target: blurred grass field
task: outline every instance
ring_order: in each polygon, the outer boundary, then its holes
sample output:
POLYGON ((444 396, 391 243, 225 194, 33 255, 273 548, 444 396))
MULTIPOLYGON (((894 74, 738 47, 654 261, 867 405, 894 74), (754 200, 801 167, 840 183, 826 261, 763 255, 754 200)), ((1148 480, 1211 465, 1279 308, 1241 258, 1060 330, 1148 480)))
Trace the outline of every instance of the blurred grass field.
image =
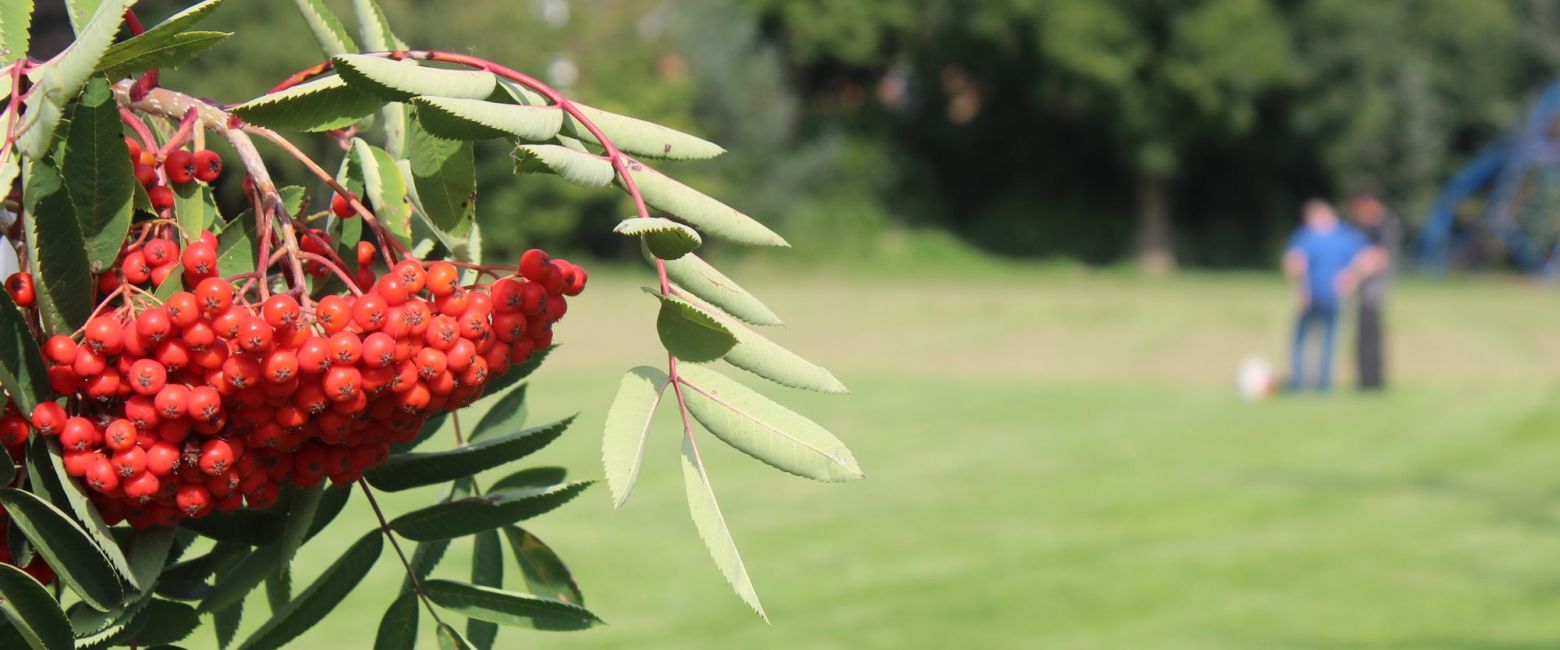
MULTIPOLYGON (((1390 316, 1394 388, 1385 395, 1288 396, 1260 403, 1239 402, 1233 386, 1237 361, 1254 352, 1281 363, 1288 326, 1288 294, 1272 276, 1186 275, 1163 281, 1064 271, 847 275, 737 268, 732 275, 770 303, 791 324, 774 337, 834 371, 855 393, 838 397, 764 388, 850 443, 869 478, 853 484, 821 485, 779 473, 709 441, 704 446, 723 509, 774 625, 765 627, 726 587, 695 535, 683 500, 675 423, 661 418, 636 492, 622 511, 613 512, 603 485, 527 526, 570 562, 590 607, 610 624, 581 634, 502 630, 496 647, 603 648, 1207 648, 1212 647, 1531 648, 1560 646, 1560 501, 1560 295, 1513 280, 1410 282, 1399 288, 1390 316)), ((562 464, 577 478, 600 478, 599 427, 623 369, 660 362, 652 327, 655 303, 637 290, 645 277, 602 272, 560 328, 561 349, 532 381, 528 406, 532 423, 582 413, 565 437, 524 464, 562 464)), ((388 547, 373 572, 337 613, 296 642, 299 648, 367 648, 403 573, 388 547)), ((357 498, 329 533, 303 547, 294 581, 301 587, 373 524, 357 498)), ((439 574, 460 578, 471 543, 457 541, 439 574)), ((386 497, 391 513, 405 512, 434 498, 424 491, 386 497)), ((264 598, 252 597, 241 638, 256 625, 264 598)), ((182 645, 215 647, 208 627, 182 645)), ((521 587, 511 558, 505 581, 521 587)))

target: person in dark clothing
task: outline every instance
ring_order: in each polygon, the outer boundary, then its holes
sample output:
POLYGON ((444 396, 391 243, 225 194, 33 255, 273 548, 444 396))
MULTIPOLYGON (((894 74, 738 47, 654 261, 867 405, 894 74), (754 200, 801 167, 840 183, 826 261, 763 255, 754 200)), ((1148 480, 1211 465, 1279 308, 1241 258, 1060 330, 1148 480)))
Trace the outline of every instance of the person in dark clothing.
POLYGON ((1402 230, 1401 223, 1376 196, 1364 192, 1352 198, 1350 213, 1369 245, 1358 263, 1360 278, 1358 289, 1359 310, 1357 319, 1356 356, 1358 387, 1362 390, 1371 391, 1384 389, 1386 382, 1385 369, 1384 310, 1389 288, 1391 270, 1401 242, 1402 230))
POLYGON ((1304 223, 1291 238, 1283 259, 1284 272, 1296 289, 1300 312, 1296 323, 1292 345, 1292 369, 1290 389, 1296 391, 1306 388, 1305 357, 1307 339, 1311 330, 1321 328, 1321 339, 1316 376, 1312 387, 1319 391, 1328 391, 1331 385, 1331 366, 1338 319, 1344 297, 1355 288, 1355 269, 1360 253, 1368 247, 1364 237, 1351 226, 1341 223, 1333 207, 1321 199, 1310 199, 1303 208, 1304 223))

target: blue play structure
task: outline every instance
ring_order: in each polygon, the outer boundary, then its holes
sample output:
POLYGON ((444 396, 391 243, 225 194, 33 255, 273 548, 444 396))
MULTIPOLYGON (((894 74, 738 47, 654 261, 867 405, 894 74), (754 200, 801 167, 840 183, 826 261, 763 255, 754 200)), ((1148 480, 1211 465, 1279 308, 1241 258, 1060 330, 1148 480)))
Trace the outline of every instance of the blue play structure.
POLYGON ((1448 181, 1433 205, 1420 235, 1421 262, 1428 270, 1437 271, 1491 257, 1487 249, 1493 249, 1523 271, 1547 275, 1560 274, 1560 80, 1550 84, 1517 128, 1483 149, 1448 181), (1482 211, 1472 223, 1458 224, 1457 207, 1481 192, 1487 192, 1482 211))

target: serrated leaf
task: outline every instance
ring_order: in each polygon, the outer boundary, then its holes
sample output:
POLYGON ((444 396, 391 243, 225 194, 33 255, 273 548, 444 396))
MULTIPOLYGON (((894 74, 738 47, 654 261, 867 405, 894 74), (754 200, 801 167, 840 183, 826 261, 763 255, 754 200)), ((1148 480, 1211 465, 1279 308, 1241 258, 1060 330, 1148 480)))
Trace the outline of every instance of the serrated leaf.
POLYGON ((673 260, 683 257, 698 248, 702 243, 702 239, 696 231, 689 227, 671 220, 657 217, 645 218, 636 217, 623 220, 614 230, 618 234, 640 238, 651 254, 662 259, 673 260))
POLYGON ((367 197, 374 205, 374 215, 396 236, 404 243, 411 244, 411 233, 410 220, 412 213, 407 183, 395 161, 383 149, 370 145, 359 137, 352 140, 352 153, 358 170, 362 173, 367 197))
POLYGON ((218 237, 218 273, 224 277, 256 271, 258 253, 255 249, 256 229, 255 219, 251 211, 245 211, 239 215, 223 229, 218 237))
POLYGON ((689 503, 690 513, 700 537, 718 568, 740 598, 746 602, 765 622, 769 622, 722 514, 691 431, 686 431, 682 447, 682 464, 686 495, 689 503))
POLYGON ((438 642, 441 650, 471 650, 471 647, 465 639, 460 634, 457 630, 445 623, 440 623, 436 633, 438 642))
POLYGON ((569 501, 590 485, 591 480, 554 486, 469 497, 426 507, 400 516, 390 522, 392 529, 408 539, 419 541, 454 538, 492 529, 543 514, 569 501))
MULTIPOLYGON (((473 552, 471 566, 471 583, 478 586, 502 589, 503 583, 503 560, 502 547, 498 531, 490 530, 476 534, 473 538, 473 552)), ((471 644, 480 650, 492 649, 498 630, 496 623, 470 618, 467 625, 466 637, 471 644)))
POLYGON ((374 0, 353 0, 354 11, 359 23, 359 35, 364 47, 368 51, 387 51, 405 48, 405 43, 392 31, 382 10, 374 0))
POLYGON ((550 599, 447 580, 429 580, 424 585, 430 599, 442 608, 476 619, 507 625, 543 630, 583 630, 602 622, 597 616, 582 607, 550 599))
POLYGON ((606 415, 604 430, 602 455, 606 479, 615 507, 621 507, 630 494, 637 479, 653 418, 654 412, 661 400, 668 382, 668 376, 658 368, 639 366, 628 371, 622 379, 617 393, 606 415))
POLYGON ((112 79, 122 78, 140 72, 153 69, 175 68, 191 60, 232 36, 232 32, 202 31, 191 31, 170 36, 166 40, 134 50, 119 50, 120 46, 128 44, 128 42, 117 45, 106 53, 98 65, 98 72, 112 79))
POLYGON ((517 173, 523 173, 529 164, 533 162, 574 184, 590 188, 604 188, 614 180, 615 173, 610 162, 599 156, 557 145, 521 145, 515 151, 517 162, 517 173))
POLYGON ((118 605, 123 595, 114 569, 84 531, 59 510, 31 493, 12 488, 0 489, 0 501, 16 526, 33 544, 39 553, 59 575, 61 579, 89 605, 101 611, 107 611, 118 605))
POLYGON ((22 312, 15 304, 8 292, 0 291, 0 384, 17 404, 19 412, 25 415, 30 414, 37 404, 51 396, 44 363, 38 345, 27 324, 22 312))
POLYGON ((376 530, 368 533, 351 547, 329 567, 309 586, 257 630, 240 646, 240 650, 268 650, 282 647, 320 621, 346 597, 367 574, 379 557, 383 546, 383 534, 376 530))
POLYGON ((392 601, 381 620, 373 648, 375 650, 415 650, 420 619, 419 600, 416 593, 412 591, 404 591, 392 601))
POLYGON ((220 568, 229 568, 238 561, 241 555, 249 555, 250 546, 235 543, 219 542, 209 552, 197 557, 170 565, 161 571, 156 581, 156 595, 179 600, 199 600, 205 598, 213 589, 206 582, 207 578, 220 568))
MULTIPOLYGON (((692 135, 651 122, 618 114, 576 103, 575 107, 600 130, 621 151, 640 156, 677 160, 708 159, 721 155, 726 151, 720 146, 692 135)), ((594 135, 572 115, 564 115, 562 130, 564 134, 588 143, 599 144, 594 135)))
POLYGON ((729 363, 768 380, 787 386, 828 393, 848 393, 848 389, 826 369, 810 362, 728 317, 717 315, 717 319, 737 338, 737 344, 723 358, 729 363))
POLYGON ((489 488, 489 492, 501 492, 532 488, 537 488, 555 485, 561 483, 566 479, 567 473, 565 468, 554 466, 541 466, 520 470, 493 483, 489 488))
POLYGON ((189 28, 207 17, 226 0, 205 0, 174 14, 156 25, 146 29, 143 33, 116 45, 115 47, 140 42, 144 44, 153 44, 175 35, 186 32, 189 28))
POLYGON ((246 556, 217 582, 212 592, 203 598, 199 608, 202 613, 220 612, 240 603, 245 596, 281 566, 289 564, 313 524, 321 500, 322 488, 317 485, 310 488, 294 490, 288 509, 287 521, 280 539, 246 556))
POLYGON ((70 650, 74 648, 72 628, 64 613, 46 588, 20 569, 8 564, 0 564, 0 611, 33 650, 70 650))
POLYGON ((131 570, 132 584, 141 585, 140 590, 144 592, 156 584, 157 578, 169 560, 177 529, 171 526, 159 526, 137 530, 133 536, 128 557, 131 570))
POLYGON ((332 130, 348 126, 379 109, 386 102, 371 95, 352 88, 338 75, 327 75, 278 92, 268 94, 232 108, 231 112, 247 122, 275 128, 312 132, 332 130))
POLYGON ((366 471, 365 476, 374 487, 387 491, 396 491, 440 483, 467 476, 519 459, 544 447, 558 437, 572 421, 573 417, 539 427, 528 429, 450 450, 438 452, 411 452, 392 456, 382 464, 366 471))
POLYGON ((64 155, 61 164, 64 185, 74 207, 87 249, 93 273, 101 272, 114 264, 128 232, 131 219, 133 171, 124 139, 120 116, 107 81, 101 78, 94 78, 87 84, 74 108, 65 137, 64 155))
POLYGON ((200 624, 199 616, 194 609, 188 605, 165 600, 152 599, 135 618, 133 623, 116 637, 116 643, 128 643, 133 639, 135 643, 151 646, 178 642, 189 636, 200 624))
POLYGON ((223 610, 213 613, 214 632, 217 638, 219 648, 228 648, 236 637, 238 629, 242 622, 244 602, 240 601, 223 610))
POLYGON ((27 56, 30 40, 30 29, 34 4, 32 0, 0 0, 0 64, 7 64, 27 56))
POLYGON ((244 509, 226 513, 215 512, 198 519, 189 519, 180 523, 182 527, 214 540, 241 543, 253 546, 261 546, 275 541, 280 538, 287 519, 283 514, 274 512, 248 509, 244 509))
POLYGON ((273 614, 281 610, 292 597, 291 571, 289 566, 283 566, 276 572, 266 578, 265 583, 265 592, 268 605, 273 614))
POLYGON ((526 584, 531 593, 547 598, 581 606, 585 604, 583 596, 569 570, 554 551, 533 534, 516 526, 504 527, 507 540, 521 570, 526 584))
POLYGON ((504 393, 491 403, 467 436, 467 443, 474 443, 481 439, 494 435, 516 430, 522 426, 526 416, 525 401, 528 385, 521 384, 504 393))
POLYGON ((645 201, 651 206, 666 212, 710 235, 736 243, 767 246, 790 246, 784 239, 756 220, 641 163, 631 161, 627 167, 645 201))
POLYGON ((319 0, 294 0, 295 5, 313 34, 323 53, 327 56, 335 56, 339 54, 357 52, 357 47, 338 18, 319 0))
POLYGON ((687 301, 675 296, 651 293, 662 302, 657 319, 656 329, 665 349, 681 360, 697 363, 713 361, 721 358, 733 349, 737 342, 732 330, 709 312, 687 301))
POLYGON ((332 485, 322 490, 311 521, 303 538, 304 543, 313 538, 334 520, 344 508, 351 495, 353 487, 351 483, 343 485, 332 485))
POLYGON ((476 178, 473 146, 468 142, 439 138, 427 131, 422 124, 422 116, 419 112, 414 114, 408 124, 411 172, 419 203, 428 219, 436 229, 452 237, 461 237, 468 233, 476 219, 476 178))
POLYGON ((333 55, 333 66, 349 83, 374 96, 393 101, 405 101, 417 96, 428 96, 475 99, 484 99, 492 95, 496 87, 495 75, 487 71, 457 70, 423 66, 411 61, 397 61, 380 57, 352 54, 333 55))
POLYGON ((103 555, 119 574, 125 576, 132 589, 141 590, 143 584, 137 578, 129 559, 125 556, 111 533, 110 528, 90 501, 87 488, 76 478, 69 476, 63 465, 63 453, 57 438, 35 438, 31 444, 42 446, 34 452, 34 459, 46 463, 54 478, 51 487, 58 486, 58 495, 51 494, 57 502, 61 499, 75 517, 75 523, 80 523, 98 551, 103 555))
POLYGON ((38 68, 33 74, 39 81, 26 103, 27 126, 20 135, 18 144, 22 151, 35 160, 41 159, 52 145, 53 135, 63 115, 63 107, 76 96, 93 72, 118 32, 126 11, 136 0, 103 0, 92 14, 92 18, 77 31, 77 39, 58 55, 38 68))
POLYGON ((733 316, 754 325, 783 325, 780 318, 759 300, 718 270, 697 256, 691 253, 680 258, 664 260, 668 278, 679 287, 733 316))
POLYGON ((748 388, 712 370, 683 364, 679 369, 684 398, 691 414, 709 431, 728 444, 765 463, 787 472, 821 481, 840 481, 860 479, 863 475, 853 455, 840 440, 819 425, 748 388))
POLYGON ((415 97, 412 101, 417 108, 419 116, 428 131, 440 137, 461 140, 481 140, 512 137, 535 142, 549 140, 558 134, 563 122, 563 112, 555 106, 535 106, 508 104, 481 100, 438 97, 415 97))
POLYGON ((89 270, 89 261, 82 233, 62 179, 54 168, 42 163, 31 163, 27 175, 25 201, 28 205, 26 223, 30 270, 34 276, 39 310, 48 333, 69 333, 81 326, 93 310, 93 279, 89 270))

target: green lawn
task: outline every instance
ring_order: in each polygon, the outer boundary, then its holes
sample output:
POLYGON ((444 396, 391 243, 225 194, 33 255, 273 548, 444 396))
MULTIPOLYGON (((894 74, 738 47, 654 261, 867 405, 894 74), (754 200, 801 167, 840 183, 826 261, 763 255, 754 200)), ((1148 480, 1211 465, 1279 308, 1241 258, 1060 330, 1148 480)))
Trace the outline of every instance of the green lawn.
MULTIPOLYGON (((528 526, 569 560, 592 608, 610 625, 580 634, 502 631, 498 647, 773 648, 1049 647, 1068 648, 1531 648, 1560 646, 1560 346, 1560 301, 1552 290, 1499 280, 1404 286, 1392 311, 1395 388, 1386 396, 1300 396, 1246 404, 1234 395, 1235 365, 1250 352, 1279 360, 1287 333, 1287 294, 1272 277, 1188 275, 1168 282, 1040 270, 863 278, 819 271, 798 276, 738 269, 734 274, 789 320, 776 338, 836 372, 855 394, 830 396, 770 390, 850 443, 869 478, 854 484, 820 485, 773 471, 710 441, 705 446, 722 505, 774 625, 766 627, 733 596, 705 555, 683 503, 675 426, 663 418, 635 494, 622 511, 613 512, 603 487, 528 526)), ((531 464, 562 464, 576 477, 600 477, 599 426, 622 369, 656 360, 652 302, 637 291, 644 278, 603 274, 558 330, 564 346, 532 382, 530 412, 534 422, 582 412, 575 427, 531 464)), ((402 573, 388 548, 372 575, 338 613, 297 642, 302 648, 367 648, 402 573)), ((371 526, 368 511, 356 502, 329 534, 303 548, 297 580, 302 584, 371 526)), ((387 499, 391 511, 403 512, 433 497, 419 492, 387 499)), ((470 544, 455 544, 444 568, 464 565, 470 544)), ((265 604, 254 597, 244 628, 253 629, 265 604)), ((184 645, 212 647, 209 628, 184 645)))

